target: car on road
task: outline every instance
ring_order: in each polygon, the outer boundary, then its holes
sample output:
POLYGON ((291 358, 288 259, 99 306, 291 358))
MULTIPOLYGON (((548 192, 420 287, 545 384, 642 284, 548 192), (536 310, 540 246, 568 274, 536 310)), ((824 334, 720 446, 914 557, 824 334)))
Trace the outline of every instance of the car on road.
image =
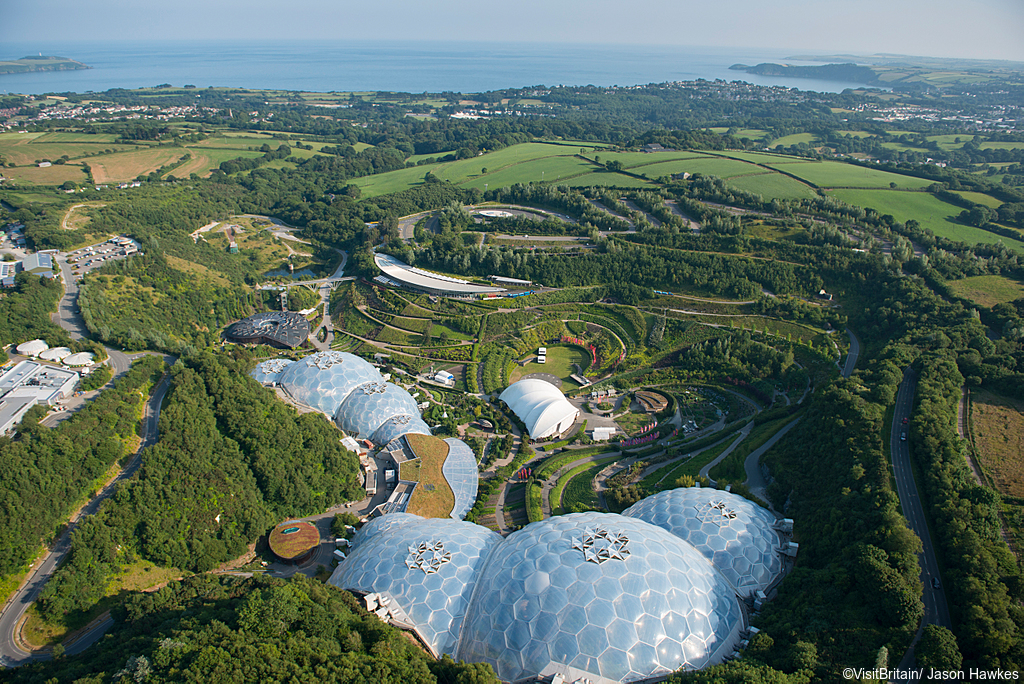
POLYGON ((940 581, 938 577, 933 577, 931 581, 932 587, 936 590, 940 589, 940 581))
POLYGON ((905 425, 907 425, 909 420, 908 417, 904 417, 902 420, 902 424, 905 425))
POLYGON ((906 441, 907 439, 907 434, 904 430, 901 434, 900 439, 902 441, 906 441))

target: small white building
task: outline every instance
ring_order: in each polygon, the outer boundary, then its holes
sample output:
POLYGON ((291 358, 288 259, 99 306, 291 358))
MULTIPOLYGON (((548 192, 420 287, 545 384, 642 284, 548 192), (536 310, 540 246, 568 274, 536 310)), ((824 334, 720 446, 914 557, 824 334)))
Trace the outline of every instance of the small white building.
POLYGON ((596 441, 608 441, 618 430, 614 427, 595 427, 593 430, 593 439, 596 441))

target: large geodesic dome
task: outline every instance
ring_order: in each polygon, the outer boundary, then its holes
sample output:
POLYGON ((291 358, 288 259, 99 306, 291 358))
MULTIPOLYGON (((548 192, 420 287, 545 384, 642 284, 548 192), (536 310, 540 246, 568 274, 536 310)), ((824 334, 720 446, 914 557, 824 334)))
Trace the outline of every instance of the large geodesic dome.
POLYGON ((373 521, 367 527, 376 524, 374 532, 357 539, 353 549, 328 581, 335 586, 365 594, 378 593, 388 602, 384 608, 391 619, 412 628, 436 656, 456 653, 461 625, 480 571, 493 548, 502 542, 500 536, 484 527, 456 520, 426 519, 411 514, 391 514, 373 521))
POLYGON ((279 383, 292 398, 313 408, 333 418, 342 403, 355 388, 368 383, 383 382, 383 378, 377 369, 360 357, 345 352, 326 351, 313 354, 287 367, 280 375, 279 383))
POLYGON ((597 683, 629 682, 667 674, 680 668, 695 669, 718 663, 735 648, 744 625, 737 597, 708 560, 685 542, 665 530, 635 518, 592 512, 557 517, 534 523, 507 537, 491 556, 478 581, 463 628, 457 658, 471 662, 488 662, 502 680, 511 681, 534 675, 567 674, 570 678, 587 677, 597 683))
POLYGON ((768 510, 738 495, 711 488, 690 487, 664 491, 642 500, 624 511, 622 515, 647 521, 684 539, 711 561, 741 595, 748 595, 767 588, 782 573, 781 540, 774 528, 775 518, 768 510))

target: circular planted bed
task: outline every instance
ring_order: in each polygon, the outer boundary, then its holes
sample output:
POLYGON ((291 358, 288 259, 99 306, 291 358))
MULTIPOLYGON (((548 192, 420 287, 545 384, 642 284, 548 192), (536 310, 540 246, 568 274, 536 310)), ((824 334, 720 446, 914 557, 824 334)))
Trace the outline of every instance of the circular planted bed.
POLYGON ((277 557, 286 562, 298 564, 309 560, 321 540, 316 526, 312 523, 300 521, 287 521, 275 527, 269 536, 269 545, 271 550, 277 557))

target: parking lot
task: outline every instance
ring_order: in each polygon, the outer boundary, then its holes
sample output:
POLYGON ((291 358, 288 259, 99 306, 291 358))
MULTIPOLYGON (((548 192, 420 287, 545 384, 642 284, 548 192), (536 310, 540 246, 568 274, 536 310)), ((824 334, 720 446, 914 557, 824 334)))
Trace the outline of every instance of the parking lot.
POLYGON ((132 255, 141 254, 138 243, 127 237, 122 236, 111 238, 106 241, 82 248, 67 254, 65 258, 72 270, 72 277, 79 280, 83 274, 107 262, 122 259, 132 255))

